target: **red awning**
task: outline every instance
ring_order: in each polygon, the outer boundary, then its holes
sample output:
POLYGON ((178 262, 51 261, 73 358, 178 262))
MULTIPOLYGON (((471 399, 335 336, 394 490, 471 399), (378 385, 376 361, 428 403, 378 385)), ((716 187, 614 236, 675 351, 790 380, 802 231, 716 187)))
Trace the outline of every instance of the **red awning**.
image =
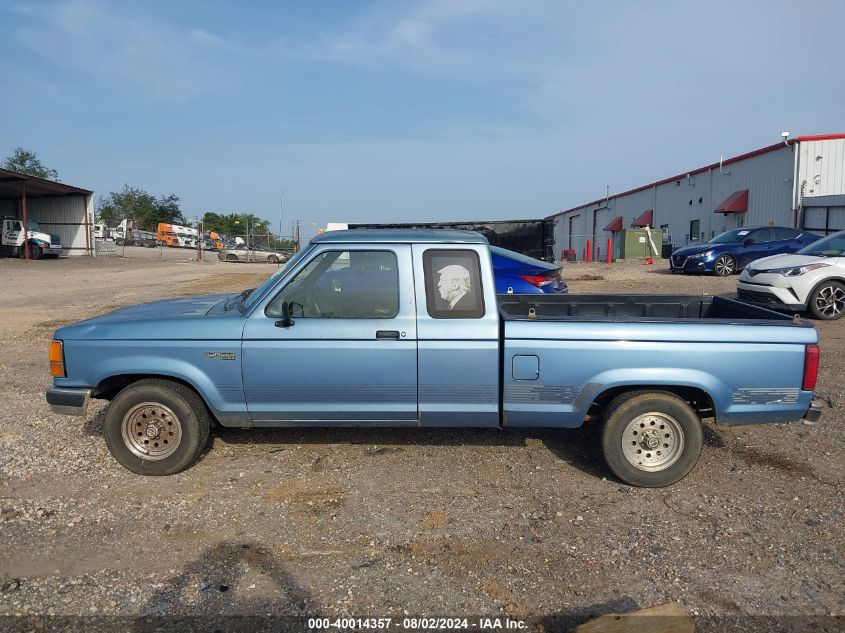
POLYGON ((748 190, 742 190, 734 193, 730 196, 720 205, 715 210, 716 213, 743 213, 747 212, 748 200, 748 190))
POLYGON ((623 228, 623 220, 622 216, 617 216, 606 226, 604 227, 603 231, 621 231, 623 228))
POLYGON ((633 221, 632 226, 634 228, 639 228, 647 226, 652 227, 654 226, 653 217, 653 210, 650 209, 646 211, 633 221))

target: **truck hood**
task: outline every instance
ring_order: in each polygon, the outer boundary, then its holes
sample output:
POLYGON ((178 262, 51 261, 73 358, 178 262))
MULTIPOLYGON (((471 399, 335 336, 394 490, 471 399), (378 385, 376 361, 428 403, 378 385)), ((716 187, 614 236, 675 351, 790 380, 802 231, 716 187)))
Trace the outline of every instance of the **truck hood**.
POLYGON ((191 339, 206 338, 204 323, 213 319, 219 328, 219 317, 241 316, 237 310, 224 311, 220 310, 214 311, 218 318, 205 318, 213 308, 238 295, 228 294, 214 294, 157 301, 121 308, 97 317, 84 320, 56 331, 54 335, 55 339, 110 339, 121 338, 134 340, 141 339, 191 339))

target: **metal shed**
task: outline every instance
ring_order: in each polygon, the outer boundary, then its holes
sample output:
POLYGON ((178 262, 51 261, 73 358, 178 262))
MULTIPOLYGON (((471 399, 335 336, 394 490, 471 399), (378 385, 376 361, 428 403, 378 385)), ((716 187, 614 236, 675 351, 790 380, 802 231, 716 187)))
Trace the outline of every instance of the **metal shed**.
POLYGON ((0 169, 0 217, 13 217, 25 221, 36 221, 47 232, 60 235, 62 243, 62 255, 69 256, 92 254, 91 226, 93 218, 93 191, 12 171, 0 169))

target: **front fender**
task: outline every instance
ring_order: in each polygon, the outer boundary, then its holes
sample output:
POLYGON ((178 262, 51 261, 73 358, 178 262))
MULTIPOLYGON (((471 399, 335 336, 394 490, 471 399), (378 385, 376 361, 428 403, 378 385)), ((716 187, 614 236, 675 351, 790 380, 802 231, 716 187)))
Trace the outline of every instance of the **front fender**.
POLYGON ((64 343, 68 378, 55 380, 56 386, 79 387, 95 387, 108 379, 126 375, 175 378, 188 384, 198 392, 217 419, 225 426, 244 426, 249 424, 241 376, 240 341, 201 342, 197 341, 150 341, 146 342, 124 341, 83 341, 69 340, 64 343))

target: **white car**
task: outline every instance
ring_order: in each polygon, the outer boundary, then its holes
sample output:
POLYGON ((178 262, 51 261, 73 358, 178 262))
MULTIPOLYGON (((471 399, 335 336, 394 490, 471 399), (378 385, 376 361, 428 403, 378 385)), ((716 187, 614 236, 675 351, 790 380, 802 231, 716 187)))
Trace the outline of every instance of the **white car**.
POLYGON ((794 311, 809 311, 814 317, 824 320, 833 320, 845 316, 845 231, 841 231, 815 242, 793 254, 782 254, 759 259, 749 264, 743 271, 737 284, 737 295, 740 300, 775 309, 794 311))

